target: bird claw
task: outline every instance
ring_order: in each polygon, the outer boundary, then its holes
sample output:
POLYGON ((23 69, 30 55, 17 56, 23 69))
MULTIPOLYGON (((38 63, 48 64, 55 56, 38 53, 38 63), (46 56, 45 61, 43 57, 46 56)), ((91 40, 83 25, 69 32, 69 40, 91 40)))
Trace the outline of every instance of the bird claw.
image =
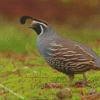
POLYGON ((84 86, 92 87, 90 86, 92 85, 88 84, 88 80, 84 81, 80 80, 76 82, 75 85, 76 86, 80 85, 78 86, 81 87, 86 87, 84 86))

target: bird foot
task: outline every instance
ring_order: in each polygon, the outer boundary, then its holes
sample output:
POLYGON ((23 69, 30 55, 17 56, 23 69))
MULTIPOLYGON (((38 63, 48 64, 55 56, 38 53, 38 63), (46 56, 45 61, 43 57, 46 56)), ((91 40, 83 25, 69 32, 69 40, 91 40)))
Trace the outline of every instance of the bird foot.
POLYGON ((86 86, 91 87, 88 83, 88 80, 84 81, 80 80, 76 82, 75 85, 75 86, 84 87, 86 86))

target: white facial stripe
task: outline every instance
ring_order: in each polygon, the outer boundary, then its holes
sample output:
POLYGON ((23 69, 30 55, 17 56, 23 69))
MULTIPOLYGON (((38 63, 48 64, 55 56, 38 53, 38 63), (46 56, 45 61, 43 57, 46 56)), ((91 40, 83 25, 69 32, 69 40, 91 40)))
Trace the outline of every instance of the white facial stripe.
POLYGON ((43 32, 43 28, 40 24, 41 30, 40 36, 43 32))
POLYGON ((47 25, 41 22, 35 21, 32 22, 34 23, 38 23, 44 25, 46 28, 47 26, 47 25))

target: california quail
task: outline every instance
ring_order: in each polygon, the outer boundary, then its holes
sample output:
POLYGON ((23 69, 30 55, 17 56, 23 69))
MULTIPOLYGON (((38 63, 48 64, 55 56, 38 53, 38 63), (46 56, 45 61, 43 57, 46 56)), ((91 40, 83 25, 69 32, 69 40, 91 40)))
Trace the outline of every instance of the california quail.
POLYGON ((50 66, 57 70, 66 74, 69 76, 70 80, 67 86, 68 87, 70 85, 74 78, 74 74, 83 74, 83 76, 86 84, 86 78, 84 72, 85 72, 91 69, 100 70, 100 59, 97 54, 88 47, 80 43, 73 40, 71 40, 67 38, 65 38, 57 34, 51 26, 47 23, 43 21, 36 19, 34 19, 28 16, 23 16, 20 20, 21 24, 25 24, 26 19, 29 18, 33 20, 31 25, 28 27, 35 30, 38 36, 37 39, 37 47, 39 52, 44 59, 49 65, 50 66))

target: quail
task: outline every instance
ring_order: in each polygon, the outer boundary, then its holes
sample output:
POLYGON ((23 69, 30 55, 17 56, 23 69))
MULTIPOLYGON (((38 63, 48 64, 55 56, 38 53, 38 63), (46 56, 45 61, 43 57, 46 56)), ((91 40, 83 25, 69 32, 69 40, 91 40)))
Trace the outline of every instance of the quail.
POLYGON ((32 19, 32 22, 29 28, 32 28, 37 34, 38 35, 36 45, 37 43, 37 47, 40 54, 48 64, 51 67, 63 73, 64 73, 69 76, 69 81, 67 85, 67 87, 69 87, 74 78, 74 74, 83 74, 84 80, 85 85, 87 82, 87 80, 85 74, 84 74, 85 72, 91 70, 89 69, 100 70, 100 59, 98 55, 91 49, 83 44, 80 43, 76 41, 66 38, 63 37, 56 33, 54 29, 46 22, 38 19, 34 19, 32 17, 28 16, 22 16, 20 20, 21 24, 25 24, 27 18, 28 18, 32 19))

